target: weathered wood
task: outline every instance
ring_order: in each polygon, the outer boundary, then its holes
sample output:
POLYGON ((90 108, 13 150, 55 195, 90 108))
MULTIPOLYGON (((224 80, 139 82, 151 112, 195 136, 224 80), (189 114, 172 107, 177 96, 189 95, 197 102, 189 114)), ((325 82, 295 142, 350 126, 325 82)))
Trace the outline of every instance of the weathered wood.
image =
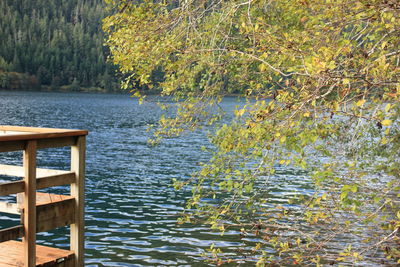
POLYGON ((45 188, 50 187, 65 185, 75 182, 75 173, 73 172, 67 172, 67 173, 56 175, 44 177, 37 179, 37 189, 41 189, 45 188))
POLYGON ((56 194, 48 193, 37 192, 36 197, 37 195, 37 197, 36 201, 37 205, 47 204, 55 202, 63 201, 64 200, 73 199, 73 197, 72 196, 56 194))
POLYGON ((15 126, 0 126, 0 131, 3 131, 3 133, 0 137, 0 141, 6 141, 29 140, 50 139, 55 138, 66 137, 85 136, 88 132, 85 130, 57 129, 49 128, 23 127, 15 126), (12 132, 8 135, 7 132, 12 132), (14 133, 16 132, 22 132, 20 133, 14 133))
MULTIPOLYGON (((36 192, 36 205, 48 204, 51 203, 69 199, 73 199, 73 197, 68 195, 53 194, 51 193, 36 192)), ((17 197, 17 202, 20 208, 23 209, 24 201, 24 195, 22 194, 18 194, 17 197)))
POLYGON ((74 222, 70 227, 70 248, 75 254, 75 260, 78 267, 83 267, 84 263, 84 193, 85 181, 84 183, 85 175, 85 161, 86 145, 85 136, 81 136, 77 138, 77 143, 71 147, 71 171, 76 173, 76 182, 71 184, 71 194, 75 199, 75 218, 74 222))
POLYGON ((0 201, 0 212, 8 213, 13 214, 17 214, 17 215, 21 214, 19 205, 18 204, 6 202, 0 201))
POLYGON ((88 132, 84 130, 75 130, 40 128, 8 126, 0 126, 0 152, 24 150, 23 166, 0 165, 0 175, 23 177, 24 179, 20 181, 4 183, 0 184, 0 196, 17 193, 18 203, 0 203, 0 210, 17 214, 22 210, 22 219, 23 225, 6 229, 0 231, 0 266, 37 266, 49 266, 80 267, 84 265, 84 186, 85 164, 85 137, 88 132), (71 225, 71 251, 67 251, 69 257, 54 258, 53 248, 36 246, 36 232, 45 231, 66 225, 71 225), (40 148, 71 146, 71 171, 52 170, 36 168, 36 151, 40 148), (58 195, 45 193, 36 193, 37 189, 62 185, 71 184, 71 196, 58 195), (1 242, 23 236, 23 243, 13 241, 1 242), (17 251, 12 248, 18 247, 17 251))
MULTIPOLYGON (((75 173, 73 172, 64 172, 66 173, 50 176, 42 177, 37 179, 37 189, 41 189, 51 187, 71 184, 71 183, 75 182, 75 173)), ((25 186, 25 182, 23 181, 14 181, 16 182, 12 182, 4 183, 0 184, 0 196, 5 196, 7 195, 20 193, 24 191, 25 186)))
POLYGON ((41 232, 69 225, 75 222, 75 201, 73 197, 68 199, 62 200, 55 202, 37 205, 37 217, 38 215, 37 224, 37 232, 41 232))
POLYGON ((74 136, 72 137, 63 137, 48 139, 39 139, 38 142, 38 149, 42 149, 58 147, 72 146, 76 141, 76 137, 74 136))
POLYGON ((0 130, 0 136, 4 135, 8 135, 23 134, 30 134, 31 132, 15 131, 10 131, 12 130, 8 131, 4 131, 0 130))
MULTIPOLYGON (((75 173, 70 171, 65 171, 45 169, 36 169, 38 178, 36 182, 37 184, 37 189, 41 189, 49 187, 65 185, 73 183, 75 180, 75 173)), ((3 196, 12 194, 16 194, 24 191, 25 183, 24 181, 17 181, 13 182, 4 183, 0 184, 0 196, 3 196)), ((19 177, 24 175, 24 168, 19 166, 5 165, 0 165, 0 175, 4 175, 15 176, 19 177)))
POLYGON ((24 149, 25 145, 25 141, 11 141, 7 142, 0 142, 0 152, 4 152, 19 151, 24 149))
MULTIPOLYGON (((36 192, 36 202, 37 206, 36 211, 37 216, 36 227, 36 232, 44 232, 53 229, 69 225, 74 223, 75 217, 75 201, 73 197, 65 195, 61 195, 48 193, 36 192)), ((24 197, 21 193, 17 197, 17 207, 23 207, 24 203, 24 197)), ((24 221, 24 213, 22 208, 21 220, 24 221)))
POLYGON ((23 166, 25 171, 25 175, 24 180, 25 184, 24 199, 25 197, 24 208, 24 235, 23 239, 24 247, 24 262, 26 267, 31 267, 36 266, 36 261, 35 257, 36 253, 36 147, 37 143, 34 139, 30 141, 28 141, 23 155, 23 166))
POLYGON ((75 137, 76 136, 81 135, 84 133, 83 135, 87 135, 87 131, 85 130, 70 129, 54 128, 33 127, 20 126, 6 125, 0 125, 0 131, 8 131, 19 132, 40 133, 68 133, 73 133, 75 137))
MULTIPOLYGON (((36 258, 36 266, 45 267, 49 266, 64 267, 70 267, 75 266, 74 261, 73 252, 68 250, 64 250, 50 247, 37 245, 36 248, 37 253, 36 258)), ((16 266, 20 267, 24 265, 23 258, 23 243, 16 241, 9 241, 0 243, 0 267, 11 266, 16 266)))
MULTIPOLYGON (((24 167, 21 166, 9 165, 0 164, 0 175, 12 176, 19 177, 24 177, 25 173, 24 172, 24 167)), ((49 169, 37 168, 36 170, 37 178, 62 174, 69 173, 70 173, 70 171, 66 171, 49 169)))
POLYGON ((8 241, 11 240, 23 237, 24 233, 24 227, 21 225, 13 227, 12 227, 0 230, 0 242, 8 241))
POLYGON ((17 182, 12 182, 4 183, 0 184, 0 196, 4 196, 12 194, 18 194, 16 193, 24 192, 25 188, 25 182, 23 181, 15 181, 17 182))
MULTIPOLYGON (((66 136, 68 137, 50 137, 46 139, 42 137, 44 139, 37 139, 38 143, 37 145, 37 149, 44 149, 48 148, 61 147, 70 146, 76 143, 76 137, 74 136, 70 136, 72 137, 66 136)), ((0 152, 5 152, 20 151, 24 149, 26 143, 23 139, 22 141, 22 136, 28 137, 32 137, 32 135, 22 135, 18 135, 18 137, 21 137, 21 140, 17 141, 13 140, 2 141, 1 139, 4 139, 4 136, 0 136, 0 148, 0 152)), ((28 140, 34 140, 36 139, 31 138, 28 140)))

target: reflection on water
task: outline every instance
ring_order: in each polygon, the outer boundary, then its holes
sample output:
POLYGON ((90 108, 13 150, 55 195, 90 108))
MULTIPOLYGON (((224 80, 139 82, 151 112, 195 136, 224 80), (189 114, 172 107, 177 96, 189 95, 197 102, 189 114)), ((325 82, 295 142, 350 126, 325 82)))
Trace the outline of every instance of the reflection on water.
MULTIPOLYGON (((90 132, 87 141, 86 216, 86 266, 196 265, 201 263, 201 253, 212 244, 234 251, 245 246, 244 241, 238 238, 240 232, 233 230, 227 231, 224 237, 210 232, 206 227, 189 225, 176 225, 176 216, 182 209, 185 199, 189 196, 189 192, 181 191, 177 192, 171 186, 171 178, 184 179, 199 167, 199 162, 206 161, 209 156, 201 150, 202 146, 207 145, 205 132, 199 131, 179 139, 167 140, 156 147, 148 147, 147 142, 148 134, 146 130, 148 124, 155 123, 160 116, 161 112, 155 103, 150 101, 141 106, 133 99, 126 95, 42 93, 24 92, 0 92, 0 125, 10 125, 86 129, 90 132)), ((271 199, 284 204, 287 196, 308 191, 307 180, 300 174, 281 169, 281 175, 269 192, 271 199)), ((38 166, 68 170, 69 162, 69 152, 66 148, 45 150, 38 153, 38 166)), ((38 233, 38 239, 41 244, 63 247, 69 247, 68 232, 66 228, 46 233, 38 233)), ((0 163, 21 164, 21 153, 9 153, 0 155, 0 163)), ((18 224, 18 218, 0 214, 0 222, 3 227, 18 224)), ((226 98, 221 105, 225 109, 231 109, 238 104, 235 98, 226 98)), ((67 188, 59 187, 54 192, 67 192, 67 188)))

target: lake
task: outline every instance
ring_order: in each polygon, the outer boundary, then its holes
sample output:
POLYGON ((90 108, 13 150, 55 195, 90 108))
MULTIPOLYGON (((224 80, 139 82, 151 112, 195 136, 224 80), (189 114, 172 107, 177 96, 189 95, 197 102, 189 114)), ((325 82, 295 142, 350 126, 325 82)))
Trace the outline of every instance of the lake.
MULTIPOLYGON (((156 266, 176 265, 183 266, 204 265, 201 254, 214 243, 216 247, 224 248, 227 252, 245 248, 247 242, 255 242, 251 240, 239 239, 240 232, 232 230, 227 232, 223 238, 218 232, 210 232, 206 226, 198 225, 176 225, 177 216, 191 192, 175 191, 171 184, 171 179, 187 179, 191 173, 199 168, 199 163, 207 160, 210 156, 200 148, 208 145, 206 131, 200 130, 182 137, 166 140, 156 147, 148 146, 147 141, 150 135, 147 131, 148 125, 156 123, 161 113, 155 101, 157 97, 151 97, 142 105, 128 95, 108 94, 25 92, 0 92, 0 125, 12 125, 80 129, 89 129, 87 141, 86 196, 86 266, 156 266)), ((306 193, 310 188, 310 183, 303 174, 288 170, 278 170, 278 174, 269 189, 270 199, 278 203, 286 204, 287 197, 295 193, 306 193)), ((38 151, 38 166, 47 168, 69 169, 69 150, 64 148, 38 151)), ((38 234, 38 243, 63 248, 69 248, 68 229, 59 229, 51 232, 38 234)), ((9 153, 0 155, 1 164, 21 164, 21 153, 9 153)), ((0 226, 5 227, 18 224, 19 219, 5 214, 0 214, 0 226)), ((231 110, 240 103, 233 97, 224 99, 221 105, 224 110, 231 110)), ((334 240, 333 248, 342 249, 344 243, 352 242, 352 236, 344 235, 341 240, 334 240)), ((365 265, 374 266, 382 255, 375 255, 365 261, 365 265)), ((59 186, 53 192, 66 193, 67 189, 59 186)))
MULTIPOLYGON (((147 146, 147 139, 151 135, 146 131, 148 124, 157 122, 161 112, 152 98, 142 105, 128 95, 108 94, 85 94, 30 92, 0 92, 0 125, 8 125, 84 129, 90 130, 87 143, 86 206, 86 266, 174 265, 190 265, 201 260, 200 254, 213 243, 223 247, 235 247, 241 244, 221 238, 218 234, 209 233, 206 227, 201 226, 189 228, 180 227, 176 223, 176 214, 181 211, 188 193, 175 191, 171 185, 172 178, 183 179, 188 178, 201 161, 206 161, 209 156, 200 150, 207 140, 205 133, 200 131, 181 138, 168 140, 155 147, 147 146)), ((68 169, 69 154, 66 148, 38 151, 38 167, 68 169)), ((38 235, 38 241, 42 244, 68 248, 69 242, 66 229, 38 235)), ((21 164, 19 153, 8 153, 0 158, 7 163, 21 164)), ((236 98, 224 100, 223 106, 230 109, 237 105, 236 98)), ((9 224, 9 216, 2 214, 1 219, 2 226, 9 224)), ((15 225, 19 220, 12 217, 15 225)), ((62 193, 63 188, 57 190, 62 193)))

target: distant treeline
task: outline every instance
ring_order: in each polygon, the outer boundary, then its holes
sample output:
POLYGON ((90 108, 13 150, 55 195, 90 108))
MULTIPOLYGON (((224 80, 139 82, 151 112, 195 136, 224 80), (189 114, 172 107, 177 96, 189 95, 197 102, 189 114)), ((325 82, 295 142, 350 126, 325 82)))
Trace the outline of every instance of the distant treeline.
POLYGON ((119 86, 115 76, 115 66, 106 62, 108 51, 103 45, 103 33, 101 29, 101 21, 106 15, 102 0, 5 0, 0 0, 0 88, 9 89, 31 89, 36 90, 42 88, 49 90, 78 90, 82 87, 89 88, 102 88, 106 90, 114 90, 119 86))

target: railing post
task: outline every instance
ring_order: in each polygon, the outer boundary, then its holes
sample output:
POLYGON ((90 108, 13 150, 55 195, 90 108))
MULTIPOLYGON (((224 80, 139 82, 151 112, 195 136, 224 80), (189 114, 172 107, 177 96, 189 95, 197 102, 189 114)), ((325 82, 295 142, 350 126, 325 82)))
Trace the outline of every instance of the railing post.
POLYGON ((36 164, 37 140, 29 140, 26 144, 23 155, 24 179, 25 186, 24 193, 24 235, 23 239, 24 245, 24 258, 25 266, 30 267, 36 266, 36 164))
POLYGON ((84 267, 84 207, 85 165, 85 157, 86 147, 85 136, 78 136, 76 144, 71 147, 71 171, 74 171, 76 175, 76 182, 71 184, 71 196, 75 197, 75 218, 74 223, 70 227, 70 248, 75 254, 75 261, 77 267, 84 267))

